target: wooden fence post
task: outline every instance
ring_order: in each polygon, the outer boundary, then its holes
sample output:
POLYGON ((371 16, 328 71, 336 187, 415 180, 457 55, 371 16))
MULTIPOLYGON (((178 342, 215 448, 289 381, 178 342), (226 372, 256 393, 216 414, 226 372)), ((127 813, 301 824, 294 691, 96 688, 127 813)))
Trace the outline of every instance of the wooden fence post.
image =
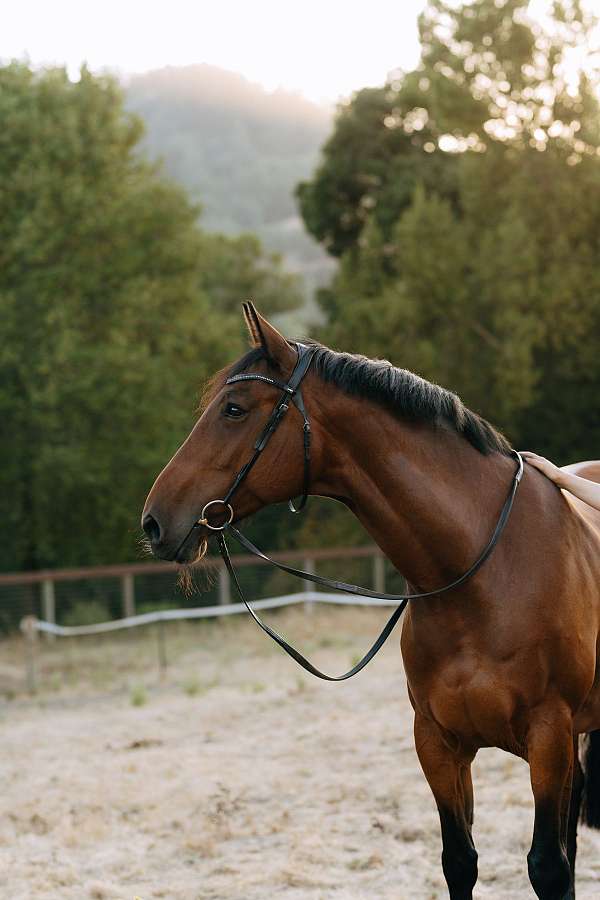
POLYGON ((33 695, 36 691, 36 667, 35 669, 37 636, 36 620, 36 616, 27 616, 22 619, 20 627, 24 637, 25 651, 26 684, 28 692, 33 695))
POLYGON ((219 569, 219 605, 228 605, 231 603, 230 582, 230 576, 225 566, 221 565, 219 569))
POLYGON ((134 576, 130 573, 121 576, 121 587, 122 609, 123 617, 126 618, 131 617, 135 615, 135 603, 134 580, 134 576))
MULTIPOLYGON (((43 619, 50 623, 55 624, 56 618, 54 581, 50 579, 43 579, 41 587, 42 613, 43 619)), ((55 640, 55 635, 49 633, 45 633, 45 639, 51 642, 55 640)))
POLYGON ((373 558, 373 588, 377 593, 385 593, 385 558, 378 553, 373 558))

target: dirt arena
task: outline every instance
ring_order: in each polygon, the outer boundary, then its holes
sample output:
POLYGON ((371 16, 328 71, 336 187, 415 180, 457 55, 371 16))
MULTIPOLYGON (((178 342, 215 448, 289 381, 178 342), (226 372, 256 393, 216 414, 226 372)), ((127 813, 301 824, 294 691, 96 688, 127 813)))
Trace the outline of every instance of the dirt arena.
MULTIPOLYGON (((437 814, 413 749, 411 717, 396 637, 364 672, 348 683, 327 685, 303 673, 245 617, 176 628, 167 636, 171 663, 165 683, 157 685, 152 636, 50 647, 43 653, 40 694, 32 701, 18 694, 0 704, 2 800, 0 816, 1 896, 16 900, 123 900, 226 898, 230 900, 364 900, 429 900, 446 897, 441 869, 437 814)), ((474 897, 507 900, 534 896, 525 873, 532 828, 532 806, 526 764, 498 751, 483 751, 475 762, 475 838, 480 856, 480 876, 474 897)), ((385 619, 385 610, 317 609, 309 616, 301 608, 268 616, 334 674, 348 668, 385 619)), ((600 835, 580 828, 578 900, 600 897, 600 835)), ((6 671, 18 671, 19 647, 6 646, 6 671)))

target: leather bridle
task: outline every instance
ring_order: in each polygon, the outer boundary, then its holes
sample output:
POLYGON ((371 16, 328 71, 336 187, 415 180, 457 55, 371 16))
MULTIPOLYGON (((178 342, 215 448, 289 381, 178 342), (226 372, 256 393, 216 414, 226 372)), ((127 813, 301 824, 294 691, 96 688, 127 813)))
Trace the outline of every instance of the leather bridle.
POLYGON ((506 526, 523 473, 523 459, 517 451, 512 451, 518 464, 510 489, 491 537, 476 561, 458 578, 441 588, 421 593, 389 594, 325 578, 272 560, 239 531, 232 523, 235 515, 231 500, 259 458, 293 402, 303 418, 303 441, 304 463, 303 490, 300 502, 296 508, 290 499, 289 506, 292 512, 299 512, 306 505, 310 484, 310 458, 311 436, 310 423, 302 397, 301 384, 312 362, 318 347, 296 343, 297 362, 287 383, 256 373, 243 373, 228 378, 225 384, 253 381, 263 382, 281 391, 281 395, 277 401, 265 426, 254 444, 254 453, 238 472, 223 499, 211 500, 204 506, 199 519, 193 524, 176 551, 177 555, 195 529, 203 527, 218 533, 219 551, 240 598, 260 628, 300 665, 316 677, 329 681, 344 681, 361 671, 376 654, 386 641, 409 601, 438 596, 462 586, 478 571, 492 553, 506 526), (273 629, 258 617, 246 599, 233 566, 224 534, 228 530, 247 551, 283 571, 318 585, 351 594, 400 602, 369 651, 345 675, 329 676, 318 669, 273 629), (207 517, 208 510, 216 504, 221 504, 228 517, 222 524, 211 524, 207 517))
POLYGON ((243 373, 228 378, 224 384, 228 385, 243 382, 260 381, 282 392, 272 411, 266 424, 255 441, 253 454, 237 473, 228 491, 222 499, 214 499, 205 504, 198 520, 194 523, 178 546, 175 554, 176 558, 194 530, 203 527, 215 532, 221 532, 232 525, 234 513, 231 503, 232 498, 256 463, 292 403, 296 406, 303 418, 303 442, 304 464, 303 491, 300 502, 296 507, 290 499, 288 504, 291 511, 298 514, 307 503, 310 480, 310 457, 311 435, 310 424, 301 393, 301 383, 309 368, 318 347, 295 343, 298 358, 293 371, 287 383, 259 373, 243 373), (228 514, 228 518, 221 524, 211 524, 207 516, 207 511, 216 504, 220 504, 228 514))
MULTIPOLYGON (((300 502, 296 508, 291 499, 288 503, 290 510, 294 513, 300 512, 306 505, 310 483, 310 460, 311 428, 301 392, 301 383, 310 366, 317 347, 295 343, 298 359, 288 382, 284 383, 268 376, 254 373, 238 374, 227 379, 226 385, 251 381, 260 381, 283 391, 274 408, 263 430, 255 442, 253 456, 238 472, 229 490, 221 502, 229 507, 230 515, 229 525, 233 519, 233 512, 230 502, 233 496, 255 464, 292 403, 296 406, 303 418, 303 450, 304 458, 303 491, 300 502)), ((201 519, 205 518, 206 505, 201 515, 201 519)), ((206 523, 209 528, 216 529, 206 523)))

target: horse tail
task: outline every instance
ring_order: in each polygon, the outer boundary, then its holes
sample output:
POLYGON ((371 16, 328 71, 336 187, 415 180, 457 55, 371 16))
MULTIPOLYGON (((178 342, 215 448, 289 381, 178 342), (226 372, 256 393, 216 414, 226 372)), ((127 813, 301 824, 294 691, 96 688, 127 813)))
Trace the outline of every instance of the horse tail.
POLYGON ((585 782, 583 790, 581 813, 581 822, 592 828, 600 829, 600 730, 594 730, 587 735, 584 748, 583 767, 585 775, 585 782))

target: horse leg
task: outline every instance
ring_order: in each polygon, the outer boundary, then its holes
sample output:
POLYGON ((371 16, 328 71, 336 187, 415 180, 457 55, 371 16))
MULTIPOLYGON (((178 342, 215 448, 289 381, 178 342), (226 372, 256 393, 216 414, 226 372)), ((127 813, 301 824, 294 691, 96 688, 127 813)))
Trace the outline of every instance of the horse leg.
POLYGON ((573 769, 573 738, 571 717, 567 712, 545 709, 530 728, 527 742, 531 781, 535 807, 534 830, 532 844, 528 857, 528 867, 530 880, 536 894, 542 900, 568 900, 572 895, 571 868, 566 850, 569 809, 573 769))
POLYGON ((461 769, 461 773, 464 797, 465 801, 465 816, 470 830, 472 829, 474 818, 474 803, 473 788, 471 770, 471 764, 461 769))
POLYGON ((415 718, 415 744, 422 769, 434 795, 440 818, 443 848, 442 855, 442 865, 451 900, 472 900, 472 891, 477 879, 477 854, 472 840, 471 829, 473 818, 473 795, 470 768, 474 754, 456 753, 448 748, 435 724, 416 713, 415 718))
POLYGON ((575 900, 575 866, 577 846, 577 833, 584 782, 584 777, 578 754, 578 736, 575 734, 573 746, 573 770, 572 785, 570 793, 566 832, 566 847, 571 873, 571 894, 567 896, 569 900, 575 900))

